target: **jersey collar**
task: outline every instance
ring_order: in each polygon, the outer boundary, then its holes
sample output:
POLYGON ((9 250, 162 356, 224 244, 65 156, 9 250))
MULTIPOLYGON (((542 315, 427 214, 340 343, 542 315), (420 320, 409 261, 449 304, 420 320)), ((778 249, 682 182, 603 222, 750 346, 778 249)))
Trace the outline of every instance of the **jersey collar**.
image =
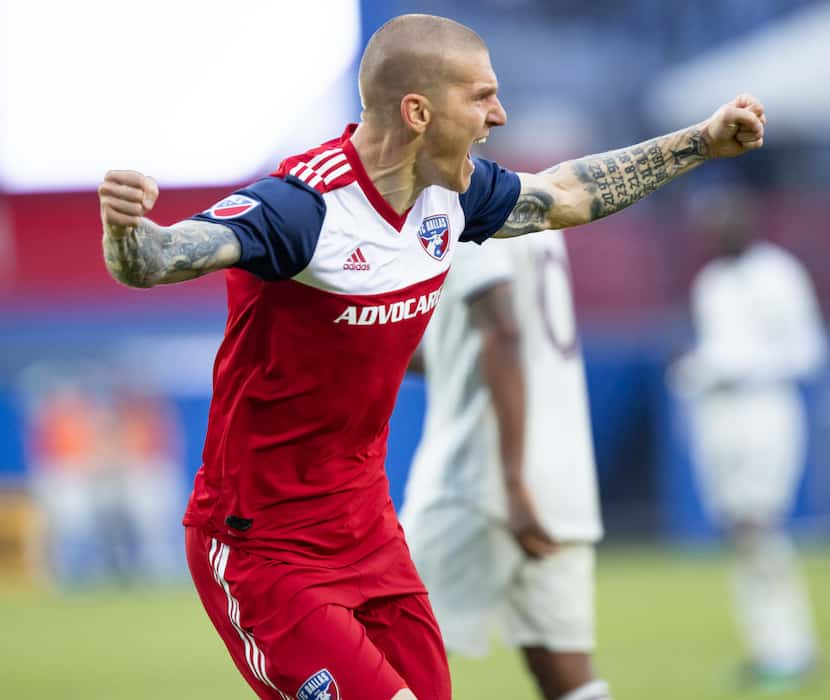
POLYGON ((401 214, 397 213, 377 189, 369 177, 361 160, 350 140, 358 125, 353 123, 347 126, 341 138, 341 147, 356 177, 358 183, 370 203, 379 215, 397 231, 400 232, 409 214, 411 207, 401 214))

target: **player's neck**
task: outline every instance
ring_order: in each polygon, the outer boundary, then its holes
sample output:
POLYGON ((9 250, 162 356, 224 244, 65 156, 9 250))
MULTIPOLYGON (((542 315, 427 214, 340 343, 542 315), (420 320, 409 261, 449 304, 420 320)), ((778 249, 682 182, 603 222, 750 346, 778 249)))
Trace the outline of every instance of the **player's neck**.
POLYGON ((419 184, 416 175, 416 149, 414 143, 398 132, 375 129, 363 121, 351 137, 351 141, 370 179, 380 194, 398 214, 402 214, 410 208, 425 187, 419 184))

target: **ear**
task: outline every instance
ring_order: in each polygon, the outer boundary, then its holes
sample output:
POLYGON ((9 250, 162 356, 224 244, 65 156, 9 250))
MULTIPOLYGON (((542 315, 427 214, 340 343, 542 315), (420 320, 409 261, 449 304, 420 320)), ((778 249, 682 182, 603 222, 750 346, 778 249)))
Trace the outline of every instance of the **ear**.
POLYGON ((403 96, 400 104, 401 116, 403 121, 406 126, 416 133, 421 134, 425 131, 431 119, 431 104, 428 98, 423 95, 415 93, 410 93, 403 96))

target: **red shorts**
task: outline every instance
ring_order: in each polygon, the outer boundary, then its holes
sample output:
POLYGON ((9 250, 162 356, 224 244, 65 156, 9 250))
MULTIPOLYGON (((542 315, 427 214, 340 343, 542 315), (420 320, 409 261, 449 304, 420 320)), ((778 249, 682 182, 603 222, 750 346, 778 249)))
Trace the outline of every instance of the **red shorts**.
MULTIPOLYGON (((358 566, 328 569, 279 562, 229 547, 193 527, 186 527, 186 550, 189 567, 198 593, 211 620, 226 645, 237 668, 260 698, 283 700, 389 700, 400 690, 408 687, 419 700, 451 700, 450 681, 444 645, 426 594, 418 592, 390 595, 382 573, 369 576, 358 566)), ((403 542, 401 567, 413 566, 403 542)), ((389 575, 396 581, 396 566, 391 566, 389 575)))

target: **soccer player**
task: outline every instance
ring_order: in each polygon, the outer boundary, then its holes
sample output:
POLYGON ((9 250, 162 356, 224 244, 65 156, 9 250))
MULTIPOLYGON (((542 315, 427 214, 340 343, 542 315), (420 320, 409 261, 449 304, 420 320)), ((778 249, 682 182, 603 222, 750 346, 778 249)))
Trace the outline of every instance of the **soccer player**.
POLYGON ((763 145, 764 109, 755 98, 743 94, 699 124, 636 146, 568 162, 541 174, 516 174, 470 155, 471 148, 507 121, 485 43, 470 29, 439 16, 405 15, 387 22, 369 41, 358 70, 363 118, 337 138, 283 162, 276 171, 186 221, 164 227, 144 217, 159 195, 153 180, 133 171, 110 171, 99 188, 106 265, 115 278, 136 288, 181 281, 225 269, 229 306, 225 337, 216 357, 213 398, 202 463, 185 516, 187 556, 197 591, 239 670, 262 698, 397 700, 450 698, 450 682, 443 645, 423 587, 412 563, 389 494, 383 466, 389 418, 402 377, 434 307, 458 242, 578 225, 614 213, 710 158, 740 155, 763 145))
POLYGON ((671 376, 677 389, 689 400, 691 436, 702 500, 735 545, 734 603, 748 655, 747 680, 769 688, 799 683, 815 661, 817 648, 808 598, 796 552, 781 522, 790 511, 804 466, 807 437, 807 421, 798 382, 816 373, 826 362, 825 330, 807 270, 794 256, 777 245, 757 239, 757 207, 749 192, 727 190, 705 198, 698 207, 707 214, 702 223, 714 242, 717 256, 700 271, 692 286, 692 307, 697 346, 673 366, 671 376))
POLYGON ((566 247, 561 232, 551 231, 540 235, 459 247, 422 345, 428 397, 423 436, 409 475, 401 518, 412 555, 428 591, 448 651, 475 656, 486 654, 491 620, 502 621, 508 643, 519 648, 545 699, 602 700, 609 698, 607 683, 595 678, 592 669, 594 543, 602 536, 584 371, 572 306, 566 247))

